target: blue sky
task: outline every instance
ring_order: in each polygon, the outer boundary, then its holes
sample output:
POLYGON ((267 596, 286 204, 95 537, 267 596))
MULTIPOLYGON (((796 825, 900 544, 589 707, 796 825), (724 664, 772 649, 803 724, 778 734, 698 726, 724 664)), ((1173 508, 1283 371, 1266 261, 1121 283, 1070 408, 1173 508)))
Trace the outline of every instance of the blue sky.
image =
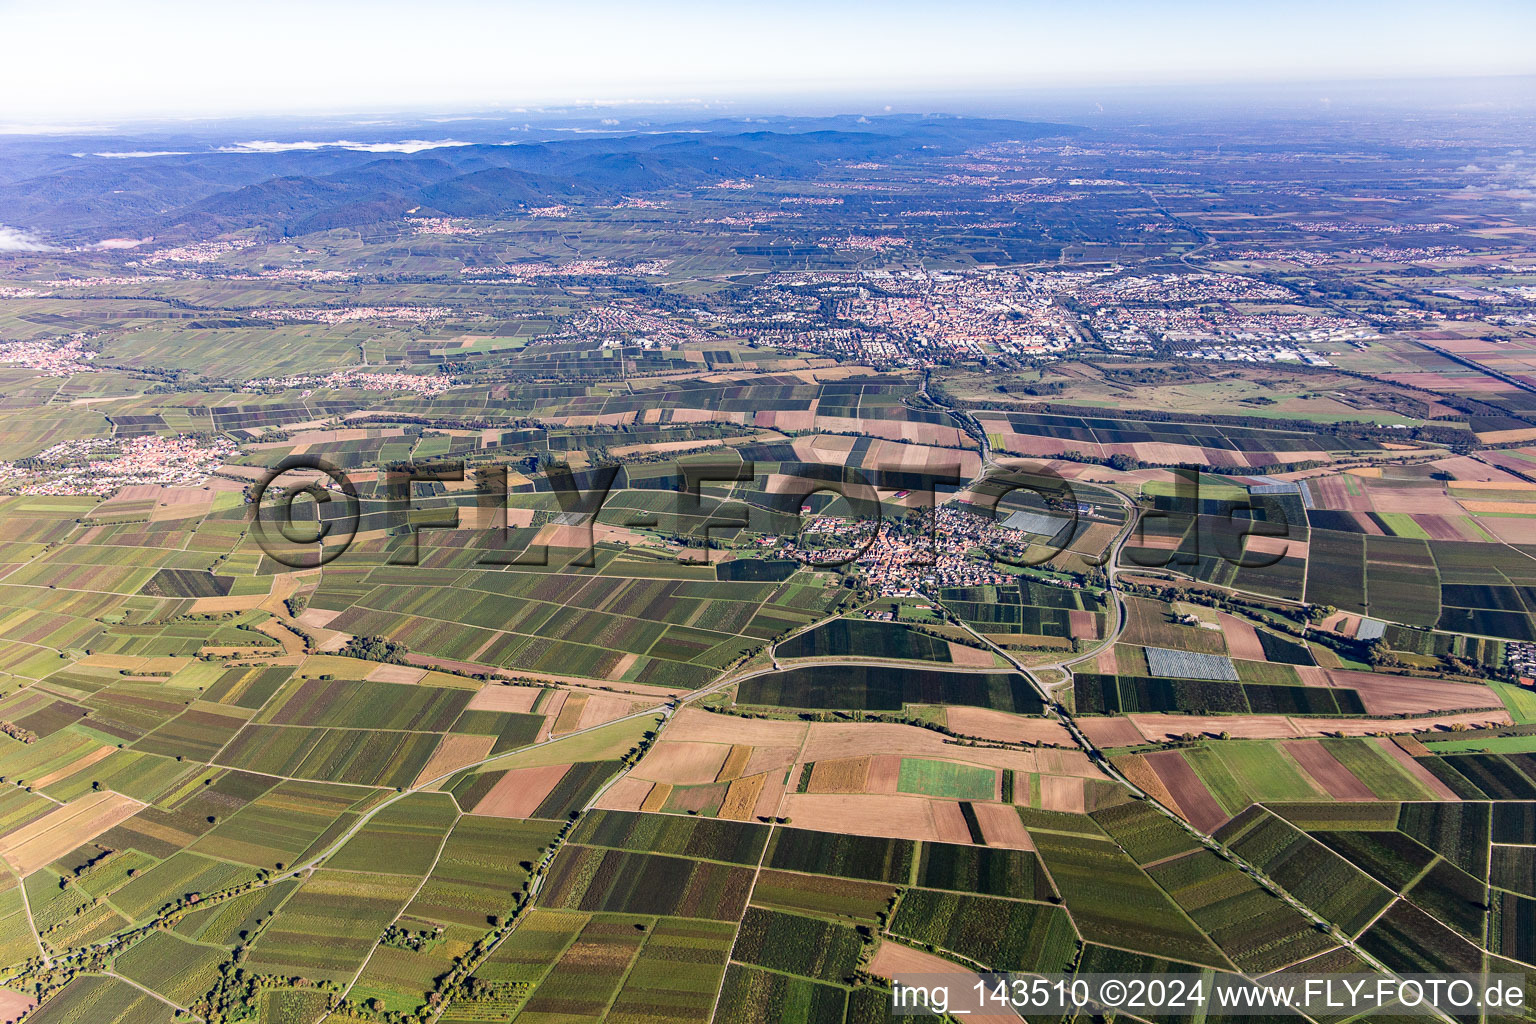
POLYGON ((1412 76, 1529 74, 1536 71, 1536 3, 1529 0, 1259 2, 1184 0, 989 3, 828 0, 746 4, 690 2, 500 3, 466 0, 411 4, 388 0, 245 4, 159 0, 127 3, 98 0, 0 0, 0 38, 8 43, 0 68, 0 122, 84 121, 148 116, 511 108, 584 101, 772 97, 913 95, 1139 83, 1326 80, 1412 76))

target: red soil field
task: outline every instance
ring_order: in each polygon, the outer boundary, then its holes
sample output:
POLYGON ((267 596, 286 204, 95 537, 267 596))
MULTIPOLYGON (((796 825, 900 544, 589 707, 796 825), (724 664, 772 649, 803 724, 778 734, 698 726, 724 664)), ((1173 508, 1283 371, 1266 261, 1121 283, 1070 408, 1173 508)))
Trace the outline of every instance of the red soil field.
POLYGON ((972 807, 988 846, 1027 850, 1035 848, 1014 806, 997 803, 973 803, 972 807))
POLYGON ((1129 780, 1155 799, 1183 816, 1182 812, 1172 794, 1142 755, 1127 755, 1113 759, 1113 763, 1129 780))
POLYGON ((1086 611, 1074 610, 1068 612, 1070 633, 1073 638, 1093 639, 1097 637, 1096 621, 1093 613, 1086 611))
MULTIPOLYGON (((1536 544, 1536 519, 1508 517, 1484 517, 1479 519, 1480 525, 1489 532, 1503 541, 1514 544, 1536 544)), ((1536 505, 1531 505, 1526 508, 1531 511, 1536 511, 1536 505)))
POLYGON ((8 989, 0 989, 0 1021, 8 1022, 18 1020, 35 1006, 37 1001, 33 996, 8 989))
POLYGON ((1368 713, 1372 715, 1390 715, 1404 713, 1425 713, 1435 711, 1452 711, 1473 708, 1502 708, 1502 703, 1496 694, 1486 686, 1348 670, 1330 670, 1328 674, 1332 686, 1357 689, 1368 713))
POLYGON ((1511 721, 1506 710, 1439 715, 1427 718, 1403 719, 1297 719, 1293 721, 1304 735, 1338 734, 1348 736, 1360 736, 1383 732, 1421 732, 1460 723, 1476 727, 1491 725, 1509 725, 1511 721))
POLYGON ((1101 778, 1101 774, 1084 753, 1076 749, 1065 749, 1052 748, 1036 750, 1037 771, 1052 774, 1077 776, 1096 779, 1101 778))
POLYGON ((107 790, 100 790, 78 798, 7 834, 0 842, 0 853, 19 876, 23 877, 97 837, 138 812, 145 804, 130 797, 107 790))
POLYGON ((471 812, 480 815, 527 819, 549 794, 569 770, 570 765, 554 765, 510 770, 475 806, 471 812))
POLYGON ((1439 798, 1447 800, 1454 800, 1458 799, 1455 793, 1393 741, 1386 738, 1376 738, 1375 742, 1387 753, 1391 756, 1410 774, 1439 798))
POLYGON ((1337 510, 1370 511, 1372 506, 1368 494, 1350 495, 1343 478, 1339 476, 1322 476, 1308 479, 1307 484, 1318 507, 1337 510))
POLYGON ((929 803, 937 835, 944 842, 960 844, 971 844, 971 836, 958 802, 945 800, 935 800, 929 803))
POLYGON ((383 664, 369 673, 366 678, 371 681, 404 684, 415 684, 426 675, 426 669, 411 666, 390 664, 383 664))
POLYGON ((1147 755, 1145 759, 1173 796, 1179 811, 1191 824, 1206 832, 1212 831, 1228 820, 1225 813, 1180 753, 1175 750, 1147 755))
POLYGON ((1021 742, 1040 743, 1066 747, 1074 746, 1074 742, 1064 726, 1054 719, 1027 718, 989 709, 955 706, 947 709, 947 723, 950 729, 962 735, 1007 742, 1021 742))
POLYGON ((1218 620, 1227 642, 1229 655, 1233 658, 1242 660, 1261 661, 1266 660, 1257 632, 1250 624, 1227 612, 1218 612, 1218 620))
POLYGON ((1282 744, 1284 748, 1312 780, 1329 795, 1338 800, 1373 800, 1375 795, 1369 789, 1316 740, 1300 740, 1282 744))
POLYGON ((901 759, 898 755, 877 755, 870 758, 870 765, 865 785, 869 793, 892 795, 897 792, 901 759))
POLYGON ((1468 539, 1452 519, 1439 515, 1421 515, 1415 517, 1415 521, 1433 540, 1452 541, 1468 539))
POLYGON ((1133 746, 1146 742, 1146 737, 1140 733, 1131 719, 1123 716, 1109 716, 1107 717, 1083 717, 1078 719, 1078 725, 1095 745, 1102 748, 1114 747, 1133 746))
POLYGON ((1396 513, 1450 515, 1458 515, 1463 511, 1456 501, 1439 491, 1426 488, 1390 488, 1379 486, 1370 489, 1376 511, 1384 513, 1396 513))

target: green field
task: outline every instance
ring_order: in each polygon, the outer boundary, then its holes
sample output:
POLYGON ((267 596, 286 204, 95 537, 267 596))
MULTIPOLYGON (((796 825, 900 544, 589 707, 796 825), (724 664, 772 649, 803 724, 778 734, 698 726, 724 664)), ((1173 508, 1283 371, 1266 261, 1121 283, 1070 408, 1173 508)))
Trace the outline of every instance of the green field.
POLYGON ((897 787, 900 792, 963 800, 991 800, 997 797, 997 774, 995 770, 950 762, 911 758, 902 758, 900 767, 897 787))

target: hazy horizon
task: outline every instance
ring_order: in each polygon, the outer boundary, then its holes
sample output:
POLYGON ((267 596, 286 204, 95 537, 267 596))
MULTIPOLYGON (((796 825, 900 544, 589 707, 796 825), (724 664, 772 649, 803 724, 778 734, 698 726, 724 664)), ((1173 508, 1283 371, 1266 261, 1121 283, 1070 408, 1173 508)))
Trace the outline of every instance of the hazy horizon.
MULTIPOLYGON (((809 97, 768 93, 710 100, 683 98, 618 101, 579 101, 521 106, 406 107, 79 118, 15 118, 0 110, 0 136, 217 136, 244 130, 355 130, 362 137, 386 136, 396 129, 476 136, 510 129, 622 134, 640 131, 698 130, 690 127, 709 122, 784 124, 798 118, 955 116, 1067 122, 1081 125, 1218 116, 1246 119, 1345 119, 1396 111, 1450 117, 1536 112, 1536 73, 1524 75, 1236 82, 1089 85, 875 94, 850 91, 809 97)), ((488 138, 464 138, 467 145, 488 142, 488 138)))
POLYGON ((342 0, 316 9, 282 1, 259 11, 206 9, 178 0, 121 7, 90 0, 67 6, 0 4, 0 22, 11 40, 25 40, 0 68, 0 124, 51 125, 167 119, 521 110, 573 106, 753 106, 769 98, 793 106, 838 97, 895 105, 924 97, 1007 97, 1015 93, 1170 88, 1280 87, 1329 82, 1368 87, 1383 80, 1519 76, 1536 73, 1528 40, 1536 37, 1536 7, 1502 0, 1469 0, 1449 20, 1440 4, 1369 1, 1340 6, 1308 0, 1279 15, 1195 0, 1183 0, 1154 9, 1108 0, 1063 9, 1046 4, 957 3, 939 11, 913 3, 789 3, 768 14, 681 1, 639 10, 604 1, 573 12, 452 0, 424 18, 405 5, 342 0))

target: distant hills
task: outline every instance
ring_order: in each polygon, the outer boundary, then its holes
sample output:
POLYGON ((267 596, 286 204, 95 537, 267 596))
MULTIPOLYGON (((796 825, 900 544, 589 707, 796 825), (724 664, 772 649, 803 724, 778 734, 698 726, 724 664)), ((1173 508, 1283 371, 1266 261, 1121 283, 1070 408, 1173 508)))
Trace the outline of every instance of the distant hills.
MULTIPOLYGON (((108 159, 100 136, 61 140, 51 149, 36 142, 0 145, 0 204, 6 225, 33 231, 57 244, 89 244, 107 237, 197 238, 252 227, 280 236, 394 220, 415 207, 427 215, 491 217, 534 206, 573 201, 599 201, 762 176, 784 181, 812 176, 838 161, 900 161, 918 153, 958 152, 990 141, 1070 135, 1084 130, 1074 126, 978 118, 893 116, 873 119, 803 119, 766 130, 737 121, 671 125, 665 130, 497 144, 477 143, 386 155, 336 147, 249 152, 218 152, 232 145, 231 139, 116 136, 106 142, 117 151, 171 154, 108 159), (57 146, 94 146, 96 153, 60 154, 57 146)), ((423 125, 394 128, 396 139, 427 131, 423 125)))

